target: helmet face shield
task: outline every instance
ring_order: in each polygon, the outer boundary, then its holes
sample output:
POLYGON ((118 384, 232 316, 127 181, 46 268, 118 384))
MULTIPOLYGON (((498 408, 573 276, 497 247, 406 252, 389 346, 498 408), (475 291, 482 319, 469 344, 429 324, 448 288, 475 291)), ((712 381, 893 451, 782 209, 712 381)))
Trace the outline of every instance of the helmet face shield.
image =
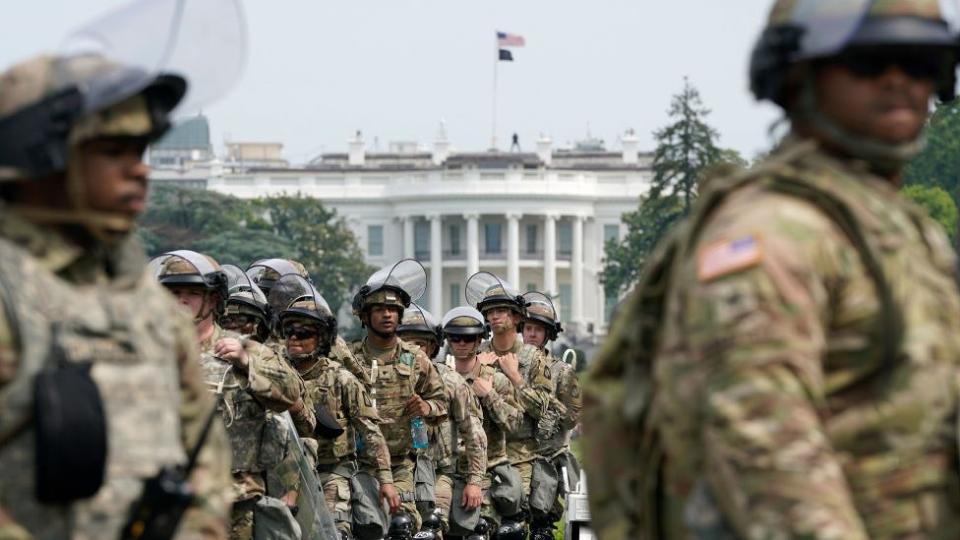
POLYGON ((426 289, 427 277, 426 272, 422 264, 413 259, 404 259, 392 265, 380 269, 369 278, 366 285, 371 293, 383 288, 390 288, 402 291, 407 295, 408 299, 405 303, 414 302, 420 299, 426 289))
POLYGON ((524 301, 515 288, 506 281, 489 272, 482 271, 474 274, 467 281, 465 288, 465 297, 468 304, 483 312, 496 307, 504 307, 522 314, 524 301))
MULTIPOLYGON (((546 295, 540 292, 533 291, 524 294, 523 297, 527 304, 526 308, 525 321, 534 321, 544 326, 547 330, 548 340, 555 340, 562 329, 555 306, 550 298, 546 295)), ((522 332, 522 325, 520 329, 522 332)))
POLYGON ((246 272, 250 279, 267 294, 281 276, 290 275, 300 275, 305 278, 309 278, 292 263, 288 259, 274 258, 260 260, 253 263, 249 266, 246 272))
POLYGON ((332 312, 327 302, 311 283, 298 274, 287 274, 278 279, 271 290, 268 299, 269 308, 282 319, 287 314, 295 312, 318 319, 333 317, 332 312))
POLYGON ((482 314, 474 308, 466 306, 462 306, 452 309, 444 315, 441 325, 446 336, 485 336, 487 332, 486 322, 482 314))

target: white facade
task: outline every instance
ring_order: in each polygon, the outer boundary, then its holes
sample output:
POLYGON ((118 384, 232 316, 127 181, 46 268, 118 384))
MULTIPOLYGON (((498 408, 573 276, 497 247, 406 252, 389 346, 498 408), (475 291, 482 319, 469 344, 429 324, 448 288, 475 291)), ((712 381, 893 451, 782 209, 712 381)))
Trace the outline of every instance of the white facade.
MULTIPOLYGON (((598 277, 602 269, 605 239, 624 235, 621 215, 637 209, 638 199, 650 186, 650 156, 638 154, 635 138, 629 134, 622 139, 623 151, 553 151, 549 140, 540 140, 535 154, 493 152, 453 153, 445 140, 437 141, 432 152, 368 153, 359 137, 349 143, 349 153, 322 155, 303 168, 279 168, 218 171, 207 179, 207 188, 243 198, 298 193, 318 199, 339 213, 356 235, 370 265, 380 267, 404 257, 418 258, 429 273, 429 288, 420 302, 438 316, 452 307, 464 304, 464 287, 467 277, 478 270, 488 270, 506 279, 521 291, 538 290, 553 294, 568 334, 584 339, 606 330, 606 315, 614 299, 606 299, 598 277)), ((155 172, 156 180, 167 179, 163 171, 155 172)))

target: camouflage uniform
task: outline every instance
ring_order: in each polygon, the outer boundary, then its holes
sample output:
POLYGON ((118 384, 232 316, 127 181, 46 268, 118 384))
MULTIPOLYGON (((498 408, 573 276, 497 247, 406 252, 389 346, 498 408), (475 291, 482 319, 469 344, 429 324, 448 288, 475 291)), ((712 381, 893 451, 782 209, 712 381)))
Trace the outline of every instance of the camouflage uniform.
POLYGON ((301 374, 307 385, 307 391, 314 403, 324 406, 346 431, 334 440, 318 439, 318 460, 317 469, 327 505, 337 524, 337 528, 350 534, 351 522, 351 494, 350 477, 356 469, 356 436, 362 440, 367 456, 373 456, 376 466, 376 477, 382 483, 393 483, 389 451, 387 444, 378 426, 380 419, 369 395, 360 381, 337 362, 321 356, 312 366, 301 374))
POLYGON ((452 501, 454 478, 458 477, 473 485, 483 488, 486 473, 487 455, 487 441, 482 422, 483 414, 478 400, 464 379, 453 369, 443 364, 435 364, 443 382, 448 401, 448 418, 440 423, 434 431, 430 449, 431 458, 436 465, 436 504, 439 509, 445 532, 449 529, 449 519, 451 504, 459 504, 460 501, 452 501))
POLYGON ((414 520, 415 530, 419 530, 421 521, 414 499, 414 472, 415 464, 409 416, 404 415, 404 409, 409 399, 416 393, 429 405, 430 412, 423 417, 427 419, 440 420, 447 414, 444 386, 436 369, 419 348, 397 339, 397 344, 389 349, 376 351, 364 340, 354 345, 351 352, 358 361, 372 371, 372 387, 376 406, 381 418, 381 429, 389 447, 394 484, 403 499, 402 507, 414 520))
POLYGON ((233 469, 235 502, 230 537, 243 539, 252 538, 254 506, 257 499, 266 493, 265 471, 278 465, 282 457, 265 450, 261 434, 267 426, 267 411, 284 412, 300 399, 301 384, 299 378, 289 365, 279 359, 271 349, 251 340, 244 340, 243 344, 249 360, 247 372, 243 373, 213 355, 213 347, 220 339, 231 337, 239 339, 239 335, 227 332, 216 326, 213 335, 201 345, 201 365, 206 375, 206 380, 209 390, 216 391, 222 383, 223 397, 218 404, 230 437, 233 454, 233 469))
MULTIPOLYGON (((16 538, 30 532, 35 538, 99 538, 116 535, 127 516, 130 503, 139 496, 143 480, 157 473, 160 465, 185 463, 186 451, 192 449, 214 402, 203 389, 201 374, 196 363, 196 340, 191 322, 145 271, 145 255, 133 238, 114 251, 89 253, 48 228, 31 224, 12 212, 0 212, 0 269, 5 279, 30 276, 13 290, 0 294, 2 304, 27 293, 57 309, 57 290, 90 291, 89 304, 82 306, 87 318, 110 308, 126 314, 108 334, 86 343, 94 349, 77 360, 94 361, 94 376, 108 409, 108 475, 103 488, 94 497, 66 507, 43 506, 33 499, 32 432, 29 428, 7 440, 0 451, 0 505, 12 521, 0 525, 0 537, 16 538), (143 337, 151 348, 141 344, 129 328, 156 328, 159 333, 143 337), (141 355, 130 355, 135 342, 141 355), (109 306, 99 304, 99 299, 110 299, 109 306)), ((230 501, 228 464, 229 448, 222 424, 216 422, 201 453, 200 461, 190 480, 198 495, 184 519, 183 534, 205 534, 225 538, 227 509, 230 501)), ((12 327, 6 311, 0 310, 0 403, 2 432, 6 434, 21 416, 21 406, 16 404, 15 387, 23 380, 21 369, 33 369, 17 344, 27 338, 42 347, 42 323, 12 327)), ((33 302, 21 301, 15 311, 30 309, 33 302)), ((84 315, 68 312, 59 315, 83 321, 84 315)))

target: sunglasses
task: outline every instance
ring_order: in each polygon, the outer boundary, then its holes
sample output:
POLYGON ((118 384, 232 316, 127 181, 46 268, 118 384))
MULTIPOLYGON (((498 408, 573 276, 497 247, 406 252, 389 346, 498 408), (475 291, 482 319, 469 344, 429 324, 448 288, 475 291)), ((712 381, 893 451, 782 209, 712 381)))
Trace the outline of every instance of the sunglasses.
POLYGON ((284 338, 292 338, 297 340, 301 340, 317 336, 319 334, 319 330, 315 327, 304 327, 298 326, 296 327, 286 327, 282 328, 282 334, 284 338))
POLYGON ((451 343, 462 343, 473 342, 476 340, 476 336, 458 336, 448 335, 447 338, 451 343))
POLYGON ((258 321, 255 317, 247 315, 229 315, 224 318, 224 326, 228 325, 235 326, 244 326, 250 324, 254 324, 258 322, 258 321))
POLYGON ((828 61, 826 63, 842 67, 858 77, 863 78, 877 78, 887 72, 891 67, 896 67, 911 78, 918 79, 936 81, 949 71, 951 63, 955 61, 953 52, 925 49, 851 49, 828 61))

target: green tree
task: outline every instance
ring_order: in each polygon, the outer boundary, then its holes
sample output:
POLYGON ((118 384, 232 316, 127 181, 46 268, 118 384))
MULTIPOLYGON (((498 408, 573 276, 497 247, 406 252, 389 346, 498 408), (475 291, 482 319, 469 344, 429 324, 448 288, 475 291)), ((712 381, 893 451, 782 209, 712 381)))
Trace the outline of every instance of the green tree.
POLYGON ((912 185, 936 186, 944 190, 953 200, 956 206, 960 208, 960 134, 960 101, 955 101, 944 104, 939 103, 929 122, 926 135, 927 143, 924 149, 904 170, 904 184, 912 185))
POLYGON ((653 177, 650 192, 640 199, 638 209, 622 216, 629 230, 622 241, 610 241, 606 246, 604 268, 601 278, 607 294, 611 296, 621 293, 636 281, 649 254, 671 227, 688 214, 697 196, 698 185, 706 177, 725 174, 732 169, 744 167, 748 164, 736 150, 720 148, 718 132, 707 123, 708 110, 703 104, 698 90, 685 77, 683 89, 673 97, 669 111, 670 123, 654 133, 657 144, 652 165, 653 177))
POLYGON ((170 186, 159 186, 151 190, 148 211, 140 218, 140 234, 149 254, 154 255, 178 249, 195 249, 197 243, 216 235, 241 228, 245 228, 256 221, 249 202, 238 198, 211 191, 170 186))
POLYGON ((938 186, 913 185, 905 187, 902 191, 903 195, 925 209, 930 216, 942 225, 952 240, 956 240, 958 210, 954 201, 944 189, 938 186))

